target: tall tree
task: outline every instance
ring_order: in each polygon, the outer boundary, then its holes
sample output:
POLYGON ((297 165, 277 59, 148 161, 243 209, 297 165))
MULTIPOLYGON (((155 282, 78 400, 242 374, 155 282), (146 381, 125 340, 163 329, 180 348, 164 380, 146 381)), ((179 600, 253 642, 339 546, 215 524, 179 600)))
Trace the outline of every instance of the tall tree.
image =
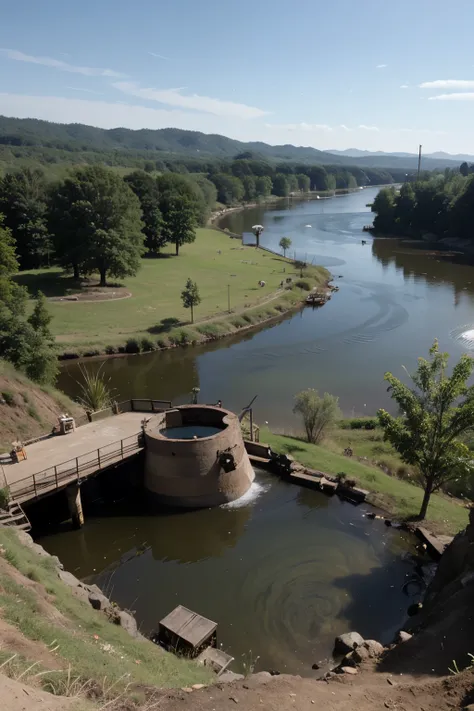
POLYGON ((231 205, 241 201, 244 197, 244 187, 241 180, 234 176, 223 173, 218 173, 210 176, 217 189, 217 197, 218 201, 226 205, 231 205))
POLYGON ((291 247, 292 241, 289 237, 282 237, 280 240, 279 245, 283 252, 284 257, 286 258, 286 251, 291 247))
POLYGON ((193 208, 197 225, 204 225, 208 218, 210 211, 214 206, 207 204, 204 194, 197 180, 194 179, 190 176, 167 173, 156 178, 160 195, 160 207, 164 220, 170 207, 170 202, 177 196, 187 199, 189 206, 190 204, 193 208))
POLYGON ((185 288, 181 294, 182 301, 184 308, 191 308, 191 323, 194 323, 194 307, 201 303, 201 299, 198 288, 197 283, 188 278, 186 282, 185 288))
POLYGON ((255 185, 257 197, 261 197, 265 198, 271 195, 272 187, 272 180, 270 176, 266 175, 264 176, 260 176, 255 178, 255 185))
POLYGON ((303 192, 309 192, 311 184, 310 178, 307 175, 300 173, 296 176, 298 183, 298 188, 303 192))
POLYGON ((51 245, 46 222, 47 196, 47 184, 43 171, 36 168, 23 168, 13 173, 7 173, 0 181, 0 212, 5 215, 5 225, 10 229, 15 240, 20 266, 23 269, 40 266, 49 263, 49 257, 51 250, 51 245))
POLYGON ((176 256, 179 256, 179 249, 183 244, 195 242, 196 237, 196 214, 195 209, 192 203, 187 197, 179 196, 175 196, 169 200, 168 209, 164 217, 164 232, 168 241, 175 244, 176 256))
POLYGON ((371 209, 376 215, 374 219, 374 228, 376 232, 380 231, 381 232, 386 233, 394 230, 395 220, 395 196, 393 188, 383 188, 377 194, 371 206, 371 209))
POLYGON ((274 195, 281 197, 286 197, 289 193, 289 183, 288 178, 285 174, 277 173, 273 180, 273 191, 274 195))
POLYGON ((162 233, 163 219, 159 206, 160 196, 157 181, 149 173, 142 171, 134 171, 123 178, 139 199, 142 212, 143 227, 142 231, 145 236, 145 247, 150 254, 156 254, 166 243, 166 239, 162 233))
POLYGON ((138 198, 119 176, 112 171, 99 165, 78 169, 57 186, 51 201, 50 224, 58 257, 64 267, 74 267, 75 273, 81 272, 87 274, 99 272, 101 287, 106 285, 108 276, 119 278, 135 275, 140 267, 140 258, 144 251, 140 204, 138 198))
POLYGON ((449 355, 440 351, 436 340, 430 350, 430 360, 419 358, 417 371, 411 376, 414 388, 410 388, 389 372, 385 374, 391 396, 396 402, 402 415, 395 417, 381 409, 377 414, 386 438, 399 453, 403 461, 416 467, 424 490, 424 495, 419 515, 420 519, 425 519, 431 495, 448 482, 466 474, 472 466, 472 457, 469 448, 458 439, 465 433, 474 430, 474 386, 466 385, 474 369, 474 361, 465 354, 454 367, 451 376, 446 374, 449 355))

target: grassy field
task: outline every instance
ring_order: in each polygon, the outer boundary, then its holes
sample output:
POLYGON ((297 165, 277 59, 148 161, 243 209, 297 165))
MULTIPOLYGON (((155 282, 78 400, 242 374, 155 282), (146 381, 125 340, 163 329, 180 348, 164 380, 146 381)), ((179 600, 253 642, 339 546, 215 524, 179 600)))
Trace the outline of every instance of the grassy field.
MULTIPOLYGON (((276 451, 287 453, 306 466, 334 475, 343 472, 357 480, 360 486, 374 492, 369 501, 403 519, 412 519, 419 513, 423 494, 421 488, 407 481, 403 481, 385 473, 378 467, 365 465, 353 459, 345 457, 324 446, 313 445, 296 438, 275 434, 264 428, 261 433, 261 441, 267 442, 276 451)), ((458 502, 442 495, 434 494, 431 499, 426 522, 431 531, 454 534, 466 526, 468 519, 468 511, 458 502)))
POLYGON ((21 544, 13 530, 0 527, 0 613, 2 620, 15 628, 16 633, 9 632, 9 646, 4 646, 0 627, 0 664, 5 664, 1 671, 15 678, 24 672, 23 680, 43 687, 59 695, 73 695, 82 687, 96 693, 100 708, 111 699, 123 695, 131 700, 141 693, 138 685, 150 685, 154 687, 179 687, 212 681, 212 673, 194 663, 165 652, 151 643, 133 639, 119 626, 109 622, 105 614, 93 610, 88 603, 80 601, 58 577, 52 558, 43 557, 21 544), (17 655, 10 663, 5 663, 16 651, 17 655))
MULTIPOLYGON (((236 314, 270 300, 279 289, 280 282, 287 276, 298 277, 292 264, 283 258, 255 248, 241 246, 240 241, 229 238, 217 230, 203 228, 198 230, 195 242, 182 248, 178 257, 174 256, 172 245, 165 248, 160 259, 142 259, 142 267, 137 276, 124 280, 123 285, 132 294, 131 298, 98 302, 50 302, 49 307, 53 317, 52 328, 62 349, 95 345, 99 347, 109 344, 124 344, 129 337, 155 336, 163 330, 159 323, 164 319, 177 319, 182 325, 190 322, 190 313, 182 307, 181 294, 188 276, 198 283, 202 302, 195 310, 195 322, 211 318, 228 317, 228 284, 230 288, 231 311, 236 314), (267 283, 263 289, 257 285, 260 279, 267 283)), ((57 268, 20 272, 17 281, 26 286, 32 295, 39 289, 49 296, 60 296, 75 290, 72 278, 57 268)), ((324 284, 329 274, 322 268, 309 268, 312 284, 324 284)), ((302 297, 301 289, 296 292, 280 292, 290 304, 302 297)), ((239 328, 231 324, 230 332, 239 328)))

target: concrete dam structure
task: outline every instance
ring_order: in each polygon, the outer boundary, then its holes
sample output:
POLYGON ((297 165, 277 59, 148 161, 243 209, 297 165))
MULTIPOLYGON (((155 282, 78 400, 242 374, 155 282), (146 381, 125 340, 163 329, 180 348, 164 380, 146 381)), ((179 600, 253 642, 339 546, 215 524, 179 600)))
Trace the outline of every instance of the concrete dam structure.
POLYGON ((195 508, 216 506, 236 500, 246 493, 253 481, 255 475, 245 448, 238 417, 233 413, 217 406, 185 405, 165 412, 155 417, 145 432, 145 488, 161 503, 173 506, 195 508))

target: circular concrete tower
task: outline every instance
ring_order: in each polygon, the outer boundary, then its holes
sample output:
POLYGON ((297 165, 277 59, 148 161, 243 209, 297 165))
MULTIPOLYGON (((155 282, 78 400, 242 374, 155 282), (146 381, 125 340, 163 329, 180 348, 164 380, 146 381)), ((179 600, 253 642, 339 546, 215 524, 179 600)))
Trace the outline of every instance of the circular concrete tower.
POLYGON ((254 473, 245 448, 238 418, 234 413, 215 406, 188 405, 169 410, 154 419, 152 426, 145 431, 146 450, 145 455, 145 487, 159 502, 173 506, 194 508, 216 506, 238 499, 248 490, 254 479, 254 473))

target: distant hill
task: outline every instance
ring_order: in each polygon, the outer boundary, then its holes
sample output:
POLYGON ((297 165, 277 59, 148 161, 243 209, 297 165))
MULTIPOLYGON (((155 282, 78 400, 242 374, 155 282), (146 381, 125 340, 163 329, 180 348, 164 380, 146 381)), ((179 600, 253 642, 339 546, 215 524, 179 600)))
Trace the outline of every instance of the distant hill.
MULTIPOLYGON (((113 156, 116 164, 121 165, 120 156, 129 160, 131 155, 154 159, 191 157, 199 160, 228 159, 249 151, 269 161, 276 162, 295 162, 308 165, 314 164, 354 166, 406 170, 416 169, 418 156, 409 154, 374 153, 352 149, 345 151, 323 151, 310 147, 298 147, 290 144, 273 146, 262 142, 242 142, 217 134, 209 134, 172 128, 155 130, 147 129, 134 130, 122 128, 103 129, 81 124, 62 124, 33 119, 19 119, 0 116, 0 157, 7 163, 27 155, 33 160, 40 155, 43 161, 50 156, 52 162, 80 162, 79 154, 107 153, 113 156)), ((461 161, 459 156, 446 157, 442 154, 434 154, 434 157, 424 157, 423 167, 428 170, 454 167, 461 161)))
MULTIPOLYGON (((387 160, 394 158, 407 158, 417 161, 418 157, 418 153, 395 152, 371 151, 352 148, 343 150, 331 149, 326 152, 339 157, 350 158, 376 158, 383 158, 387 160)), ((441 151, 423 154, 423 161, 428 160, 431 162, 454 163, 458 164, 462 162, 474 162, 474 156, 467 154, 451 154, 441 151)))

